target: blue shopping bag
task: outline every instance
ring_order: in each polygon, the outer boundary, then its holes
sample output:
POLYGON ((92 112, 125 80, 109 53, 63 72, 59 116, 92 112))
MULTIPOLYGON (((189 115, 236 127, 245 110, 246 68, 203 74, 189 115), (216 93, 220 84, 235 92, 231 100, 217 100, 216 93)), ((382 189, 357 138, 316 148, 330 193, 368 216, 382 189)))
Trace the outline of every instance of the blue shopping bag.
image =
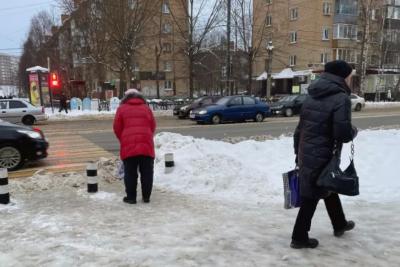
POLYGON ((295 208, 300 207, 301 202, 300 191, 300 186, 299 173, 297 168, 293 170, 283 174, 284 192, 284 208, 287 209, 295 208))

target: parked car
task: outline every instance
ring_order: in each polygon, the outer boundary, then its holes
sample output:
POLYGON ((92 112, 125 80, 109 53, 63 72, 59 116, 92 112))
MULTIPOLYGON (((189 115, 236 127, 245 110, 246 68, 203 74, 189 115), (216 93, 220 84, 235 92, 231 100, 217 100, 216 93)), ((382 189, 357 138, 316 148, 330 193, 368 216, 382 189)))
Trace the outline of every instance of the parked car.
POLYGON ((207 106, 215 103, 222 97, 218 96, 206 96, 198 98, 191 103, 186 105, 180 106, 175 107, 173 112, 175 116, 176 116, 181 119, 183 119, 188 118, 191 111, 198 108, 207 106))
POLYGON ((0 119, 14 123, 22 123, 26 125, 32 125, 38 121, 43 121, 48 119, 48 117, 45 113, 44 107, 36 107, 32 105, 28 102, 24 100, 14 99, 0 99, 0 119))
POLYGON ((357 111, 361 111, 365 106, 365 100, 364 98, 359 96, 355 94, 351 94, 350 99, 351 99, 352 109, 352 110, 357 111))
POLYGON ((308 95, 304 94, 299 94, 301 95, 289 95, 282 98, 276 102, 271 104, 271 110, 272 114, 277 115, 283 115, 289 117, 300 113, 302 106, 308 95))
POLYGON ((270 111, 269 106, 265 103, 256 98, 248 96, 227 96, 220 99, 214 104, 204 107, 199 108, 194 110, 190 113, 190 118, 198 123, 207 123, 218 124, 225 121, 240 121, 253 120, 257 122, 262 122, 264 118, 270 115, 270 111))
POLYGON ((48 156, 47 150, 49 145, 44 136, 43 132, 39 129, 17 125, 0 120, 0 168, 6 168, 11 171, 16 170, 22 167, 26 161, 30 161, 42 159, 48 156))

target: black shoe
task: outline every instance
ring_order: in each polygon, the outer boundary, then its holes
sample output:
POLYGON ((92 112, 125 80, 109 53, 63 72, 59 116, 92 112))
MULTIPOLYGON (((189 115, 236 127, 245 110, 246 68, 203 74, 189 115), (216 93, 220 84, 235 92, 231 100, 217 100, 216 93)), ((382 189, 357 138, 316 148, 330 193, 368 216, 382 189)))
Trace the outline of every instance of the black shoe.
POLYGON ((290 245, 291 248, 296 249, 310 248, 313 249, 317 247, 319 243, 317 239, 311 238, 306 241, 298 241, 292 240, 291 244, 290 245))
POLYGON ((335 230, 334 232, 334 236, 339 237, 341 237, 346 231, 350 231, 351 230, 355 227, 355 223, 352 221, 348 221, 346 226, 342 229, 340 230, 335 230))
POLYGON ((143 202, 146 203, 150 203, 150 199, 148 198, 143 198, 143 202))
POLYGON ((130 204, 136 204, 136 200, 135 199, 131 199, 127 197, 124 197, 123 200, 123 202, 130 204))

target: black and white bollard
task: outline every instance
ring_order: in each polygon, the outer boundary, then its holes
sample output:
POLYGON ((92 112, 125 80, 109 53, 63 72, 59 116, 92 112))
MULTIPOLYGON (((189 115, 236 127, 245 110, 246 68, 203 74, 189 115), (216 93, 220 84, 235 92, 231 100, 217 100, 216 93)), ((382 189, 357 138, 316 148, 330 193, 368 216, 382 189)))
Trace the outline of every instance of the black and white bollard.
POLYGON ((1 168, 0 171, 0 204, 9 204, 10 202, 10 197, 8 183, 8 170, 4 168, 1 168))
POLYGON ((87 179, 87 189, 88 193, 94 193, 98 192, 98 185, 97 168, 97 164, 95 163, 92 163, 88 164, 86 169, 87 179))
POLYGON ((165 156, 165 173, 169 173, 172 172, 175 165, 174 160, 174 154, 172 153, 166 153, 165 156))

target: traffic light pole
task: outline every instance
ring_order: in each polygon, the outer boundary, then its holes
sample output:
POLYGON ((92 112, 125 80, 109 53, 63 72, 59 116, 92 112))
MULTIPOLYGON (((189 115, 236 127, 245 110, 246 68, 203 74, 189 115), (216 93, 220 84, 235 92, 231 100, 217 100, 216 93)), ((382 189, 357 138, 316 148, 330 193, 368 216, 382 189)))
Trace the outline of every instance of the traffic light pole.
POLYGON ((53 115, 54 114, 53 97, 53 88, 50 87, 52 87, 50 81, 49 77, 51 73, 50 66, 50 59, 51 58, 47 57, 48 69, 48 83, 50 98, 50 102, 53 115))

